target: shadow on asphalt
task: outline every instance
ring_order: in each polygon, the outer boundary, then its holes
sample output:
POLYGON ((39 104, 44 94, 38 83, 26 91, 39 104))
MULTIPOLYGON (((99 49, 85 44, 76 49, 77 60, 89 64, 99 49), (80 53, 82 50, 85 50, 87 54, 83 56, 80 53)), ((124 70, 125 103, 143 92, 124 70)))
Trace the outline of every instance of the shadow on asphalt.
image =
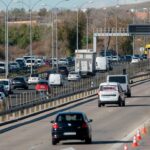
MULTIPOLYGON (((14 125, 10 125, 9 127, 4 128, 0 130, 0 134, 7 132, 22 126, 36 122, 44 119, 54 115, 58 113, 59 112, 65 111, 79 106, 89 102, 97 100, 98 99, 92 98, 89 99, 89 100, 78 102, 78 103, 71 106, 69 106, 65 108, 63 108, 59 110, 57 110, 53 112, 51 112, 48 114, 35 118, 28 121, 25 121, 21 123, 17 122, 19 123, 16 122, 24 119, 22 119, 15 121, 14 122, 18 123, 14 125)), ((47 112, 45 111, 44 111, 42 112, 47 112)), ((28 117, 27 117, 25 118, 30 118, 28 117)), ((49 111, 48 109, 47 111, 49 111)))
POLYGON ((150 96, 133 96, 130 98, 150 98, 150 96))
MULTIPOLYGON (((95 141, 93 140, 91 144, 104 144, 102 145, 107 144, 105 145, 112 144, 118 144, 116 143, 121 144, 128 144, 133 142, 131 141, 122 141, 118 140, 106 141, 95 141)), ((82 142, 63 142, 63 140, 61 144, 64 145, 74 145, 74 144, 76 145, 79 144, 77 145, 81 144, 79 145, 85 144, 87 144, 81 141, 82 142)), ((90 145, 89 143, 88 145, 90 145)))

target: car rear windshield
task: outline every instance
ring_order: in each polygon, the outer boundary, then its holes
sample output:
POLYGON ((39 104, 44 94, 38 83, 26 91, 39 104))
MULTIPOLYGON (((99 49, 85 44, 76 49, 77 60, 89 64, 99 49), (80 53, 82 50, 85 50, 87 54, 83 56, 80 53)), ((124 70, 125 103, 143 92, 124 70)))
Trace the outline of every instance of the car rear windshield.
POLYGON ((100 91, 108 91, 106 90, 110 91, 109 90, 115 91, 114 90, 116 91, 117 90, 117 86, 101 86, 100 89, 100 91))
POLYGON ((126 79, 125 76, 116 76, 112 77, 109 77, 109 82, 115 82, 122 83, 126 83, 126 79))
POLYGON ((0 84, 7 85, 8 85, 8 81, 0 81, 0 84))
POLYGON ((77 122, 75 121, 79 122, 77 121, 83 121, 83 116, 80 114, 61 114, 63 115, 59 115, 56 120, 56 122, 77 122))

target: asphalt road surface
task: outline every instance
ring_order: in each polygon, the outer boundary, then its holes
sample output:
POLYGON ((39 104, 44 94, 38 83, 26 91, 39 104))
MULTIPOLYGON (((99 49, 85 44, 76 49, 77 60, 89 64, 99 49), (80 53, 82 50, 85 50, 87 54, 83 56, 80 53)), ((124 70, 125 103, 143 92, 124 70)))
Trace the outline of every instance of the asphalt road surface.
POLYGON ((134 130, 144 122, 149 119, 150 113, 150 82, 147 82, 140 85, 136 86, 132 88, 132 98, 126 98, 126 107, 119 107, 115 105, 106 105, 105 107, 99 108, 97 106, 97 97, 89 98, 88 100, 84 100, 75 104, 71 104, 65 107, 62 107, 58 109, 41 114, 32 118, 29 118, 13 124, 2 127, 1 126, 0 145, 0 149, 3 150, 85 150, 83 149, 90 150, 111 150, 115 143, 116 144, 131 142, 127 140, 125 141, 121 139, 125 138, 131 132, 134 130), (80 141, 62 141, 56 146, 51 145, 51 133, 50 135, 51 127, 50 120, 54 120, 53 119, 58 111, 83 111, 87 114, 88 118, 93 119, 92 126, 92 144, 85 144, 80 141))

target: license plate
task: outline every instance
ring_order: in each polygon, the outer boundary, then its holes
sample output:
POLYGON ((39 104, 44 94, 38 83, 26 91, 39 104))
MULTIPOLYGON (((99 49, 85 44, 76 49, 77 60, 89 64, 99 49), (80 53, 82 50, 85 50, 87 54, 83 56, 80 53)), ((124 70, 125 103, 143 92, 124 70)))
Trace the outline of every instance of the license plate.
POLYGON ((76 135, 76 132, 65 132, 64 135, 76 135))

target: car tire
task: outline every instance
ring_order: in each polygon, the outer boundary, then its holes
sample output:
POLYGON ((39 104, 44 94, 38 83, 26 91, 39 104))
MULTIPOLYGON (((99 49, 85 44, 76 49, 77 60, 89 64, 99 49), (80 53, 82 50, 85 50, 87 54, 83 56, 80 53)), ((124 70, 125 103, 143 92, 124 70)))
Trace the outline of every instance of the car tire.
POLYGON ((121 107, 123 105, 123 101, 119 98, 118 105, 121 107))
POLYGON ((54 139, 52 139, 52 145, 56 145, 58 142, 58 140, 54 139))
POLYGON ((86 144, 91 144, 92 142, 92 138, 90 137, 88 138, 86 138, 85 141, 86 144))
POLYGON ((28 90, 28 87, 24 88, 27 90, 28 90))
POLYGON ((122 101, 122 106, 125 106, 125 101, 122 101))
POLYGON ((128 92, 127 95, 127 97, 131 97, 131 92, 128 92))
POLYGON ((98 101, 98 107, 101 107, 101 103, 102 102, 98 101))

